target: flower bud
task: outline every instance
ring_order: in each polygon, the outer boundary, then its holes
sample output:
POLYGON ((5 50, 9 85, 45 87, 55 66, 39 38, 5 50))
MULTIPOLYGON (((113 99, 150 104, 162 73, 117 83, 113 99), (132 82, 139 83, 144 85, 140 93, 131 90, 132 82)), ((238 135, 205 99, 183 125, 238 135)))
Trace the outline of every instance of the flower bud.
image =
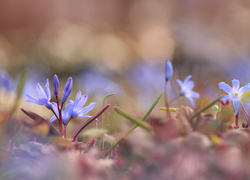
POLYGON ((166 61, 165 66, 165 81, 168 82, 171 78, 173 74, 173 69, 172 65, 170 61, 166 61))
POLYGON ((59 86, 59 80, 57 76, 58 75, 54 75, 53 82, 53 91, 55 96, 58 96, 59 86))
POLYGON ((69 77, 64 88, 63 92, 62 103, 66 102, 67 98, 70 96, 72 89, 73 84, 73 80, 72 77, 69 77))

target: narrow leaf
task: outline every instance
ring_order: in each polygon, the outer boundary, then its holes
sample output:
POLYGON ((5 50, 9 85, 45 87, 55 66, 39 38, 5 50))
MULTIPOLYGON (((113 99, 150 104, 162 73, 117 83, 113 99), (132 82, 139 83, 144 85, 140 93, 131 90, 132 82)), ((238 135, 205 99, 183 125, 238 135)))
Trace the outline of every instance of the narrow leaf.
POLYGON ((116 107, 114 108, 116 112, 124 117, 129 120, 136 124, 136 125, 141 127, 149 131, 153 130, 152 129, 152 127, 148 124, 131 116, 132 115, 129 115, 119 109, 119 108, 116 107))

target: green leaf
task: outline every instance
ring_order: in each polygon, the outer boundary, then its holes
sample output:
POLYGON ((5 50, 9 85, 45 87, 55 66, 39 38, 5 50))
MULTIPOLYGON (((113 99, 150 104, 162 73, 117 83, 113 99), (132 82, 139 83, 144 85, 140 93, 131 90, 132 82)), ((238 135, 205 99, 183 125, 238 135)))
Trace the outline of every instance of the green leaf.
POLYGON ((146 130, 151 131, 152 129, 152 127, 148 124, 140 120, 135 118, 128 114, 127 114, 119 109, 120 108, 114 107, 115 111, 119 114, 126 118, 127 119, 131 121, 137 125, 145 129, 146 130))

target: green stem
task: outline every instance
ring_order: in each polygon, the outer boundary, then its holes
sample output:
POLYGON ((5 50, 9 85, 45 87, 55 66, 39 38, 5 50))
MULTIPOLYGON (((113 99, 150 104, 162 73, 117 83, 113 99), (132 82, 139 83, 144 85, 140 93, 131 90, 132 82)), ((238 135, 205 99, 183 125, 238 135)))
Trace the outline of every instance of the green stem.
MULTIPOLYGON (((102 107, 103 108, 105 104, 106 99, 110 96, 115 95, 115 93, 111 93, 107 95, 106 95, 103 100, 102 107)), ((103 130, 104 126, 104 114, 102 114, 101 117, 101 127, 103 130)))
MULTIPOLYGON (((135 129, 139 126, 137 124, 135 125, 128 131, 127 132, 126 134, 113 144, 113 146, 111 147, 106 155, 106 156, 110 154, 113 149, 126 137, 135 129)), ((153 110, 159 101, 162 95, 161 93, 160 95, 156 101, 154 102, 148 111, 141 119, 141 121, 145 121, 146 119, 153 110)))
MULTIPOLYGON (((221 107, 221 103, 218 103, 218 112, 216 114, 216 120, 218 120, 219 114, 221 107)), ((220 97, 221 90, 220 88, 219 91, 219 95, 220 97)))
POLYGON ((189 118, 188 121, 190 122, 201 113, 207 110, 208 109, 221 99, 223 96, 221 96, 217 98, 209 104, 203 108, 198 111, 189 118))

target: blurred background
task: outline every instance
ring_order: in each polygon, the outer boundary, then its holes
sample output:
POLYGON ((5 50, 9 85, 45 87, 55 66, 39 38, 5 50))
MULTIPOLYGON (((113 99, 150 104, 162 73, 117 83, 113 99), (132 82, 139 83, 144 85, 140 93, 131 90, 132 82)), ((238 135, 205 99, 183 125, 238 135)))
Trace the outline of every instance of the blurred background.
MULTIPOLYGON (((176 77, 182 80, 191 73, 196 84, 195 90, 207 98, 213 98, 218 96, 218 82, 223 81, 231 85, 231 79, 236 78, 240 79, 242 85, 249 82, 248 78, 250 74, 249 68, 250 30, 250 2, 246 0, 235 1, 231 0, 170 0, 164 1, 136 0, 108 0, 104 1, 92 0, 78 0, 74 1, 54 0, 35 1, 25 0, 21 1, 12 0, 10 1, 0 1, 0 67, 8 72, 12 78, 17 79, 22 71, 27 67, 29 72, 28 79, 24 92, 36 96, 35 86, 38 81, 44 87, 47 78, 52 82, 53 75, 57 74, 63 87, 66 80, 71 75, 74 79, 74 94, 80 89, 100 104, 105 95, 112 92, 116 93, 123 105, 148 108, 159 94, 164 91, 164 64, 166 60, 172 60, 175 72, 172 84, 174 86, 176 77)), ((178 87, 169 87, 169 95, 173 95, 178 87)))

